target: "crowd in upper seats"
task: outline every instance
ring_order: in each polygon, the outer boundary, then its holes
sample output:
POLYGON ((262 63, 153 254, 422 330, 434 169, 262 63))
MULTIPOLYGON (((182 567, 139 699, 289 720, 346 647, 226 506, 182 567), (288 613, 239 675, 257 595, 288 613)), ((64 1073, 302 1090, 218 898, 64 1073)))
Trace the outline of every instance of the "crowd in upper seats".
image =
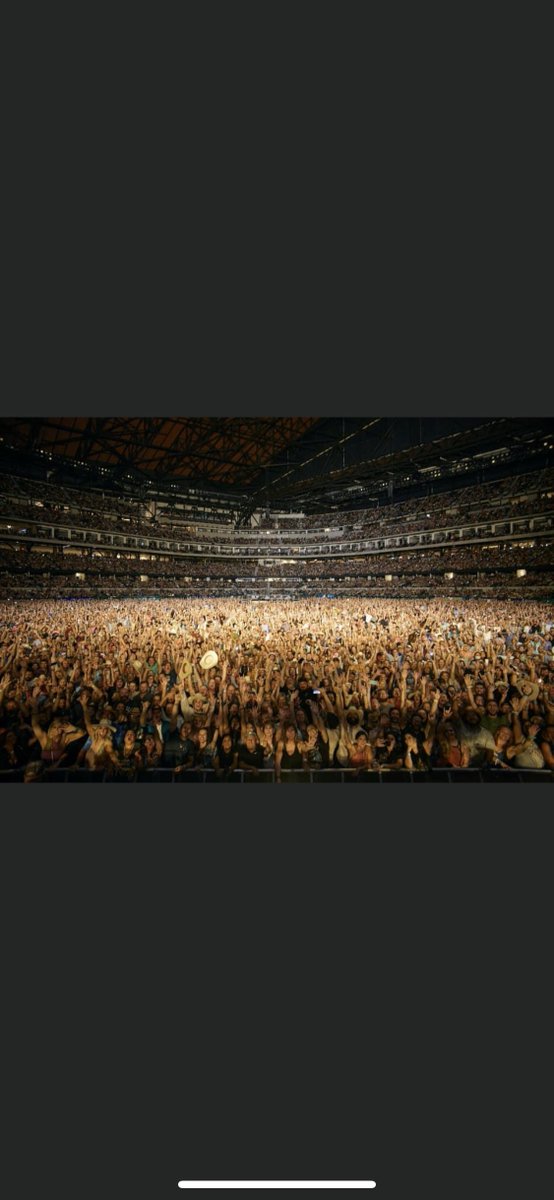
POLYGON ((64 553, 61 548, 48 552, 21 546, 4 548, 0 560, 0 575, 13 572, 74 575, 77 570, 91 576, 111 574, 133 577, 143 574, 151 577, 218 578, 268 577, 287 578, 328 578, 350 576, 372 577, 383 574, 402 575, 418 575, 453 571, 484 572, 502 568, 506 570, 546 568, 553 562, 550 540, 537 540, 533 545, 508 543, 462 545, 456 548, 411 550, 354 557, 308 558, 296 561, 246 559, 228 560, 202 557, 164 556, 143 558, 138 553, 134 555, 90 551, 64 553))
POLYGON ((0 477, 0 533, 21 534, 21 541, 5 539, 0 556, 0 582, 5 594, 28 596, 39 585, 42 597, 158 594, 233 595, 239 589, 250 595, 289 591, 293 580, 299 595, 358 594, 369 587, 372 595, 425 595, 433 588, 472 596, 496 586, 506 598, 520 594, 549 595, 552 590, 552 554, 549 533, 554 517, 554 471, 550 469, 482 485, 386 505, 374 510, 304 518, 301 525, 310 531, 310 539, 291 531, 291 520, 266 515, 255 531, 192 522, 189 513, 159 509, 155 519, 147 519, 146 508, 125 497, 112 497, 14 477, 0 477), (133 552, 126 538, 146 533, 159 539, 168 552, 182 537, 191 554, 154 553, 147 537, 133 552), (481 543, 467 544, 459 537, 479 536, 478 524, 487 520, 496 522, 495 531, 481 543), (362 546, 364 535, 374 536, 375 553, 348 553, 349 543, 362 546), (388 534, 399 535, 406 548, 384 553, 381 545, 388 534), (441 549, 431 544, 432 529, 447 528, 452 521, 451 531, 440 538, 450 544, 441 549), (527 517, 507 541, 501 540, 515 514, 527 517), (63 542, 85 540, 79 553, 64 552, 63 542), (103 532, 110 531, 115 541, 114 550, 101 549, 103 532), (416 529, 421 531, 418 548, 405 545, 416 529), (308 558, 306 548, 316 536, 321 548, 308 558), (532 529, 538 536, 520 544, 517 539, 532 529), (528 571, 523 581, 515 576, 519 568, 528 571), (49 521, 55 525, 56 539, 50 539, 49 521), (48 542, 52 549, 41 551, 41 542, 48 542), (74 531, 83 528, 82 540, 74 531), (153 557, 140 558, 141 550, 153 557))
POLYGON ((12 518, 22 521, 21 528, 54 526, 87 530, 97 530, 119 535, 147 536, 192 542, 197 538, 204 544, 228 546, 230 540, 237 546, 251 547, 258 534, 267 552, 273 544, 286 551, 289 541, 302 545, 296 535, 309 529, 312 540, 330 543, 421 532, 437 528, 455 528, 468 523, 474 528, 481 522, 504 521, 553 511, 554 469, 546 470, 488 483, 476 488, 465 488, 379 505, 371 509, 307 516, 295 519, 265 515, 254 528, 235 528, 231 520, 225 525, 214 525, 204 521, 194 522, 190 513, 158 505, 157 511, 130 499, 78 491, 52 484, 0 476, 0 524, 12 518))
POLYGON ((273 573, 283 577, 301 575, 312 577, 345 573, 367 575, 378 572, 396 571, 417 573, 445 569, 486 569, 491 566, 491 553, 494 548, 497 565, 534 565, 550 562, 550 544, 547 540, 528 543, 467 544, 454 548, 416 550, 325 558, 309 557, 299 561, 266 559, 255 557, 244 559, 213 559, 198 555, 193 557, 181 555, 143 555, 129 551, 117 553, 107 550, 98 551, 82 548, 66 552, 60 547, 47 550, 21 545, 6 544, 2 552, 0 568, 70 572, 81 565, 92 573, 109 571, 138 573, 147 571, 162 575, 177 571, 201 575, 218 575, 233 578, 256 571, 261 574, 273 573))

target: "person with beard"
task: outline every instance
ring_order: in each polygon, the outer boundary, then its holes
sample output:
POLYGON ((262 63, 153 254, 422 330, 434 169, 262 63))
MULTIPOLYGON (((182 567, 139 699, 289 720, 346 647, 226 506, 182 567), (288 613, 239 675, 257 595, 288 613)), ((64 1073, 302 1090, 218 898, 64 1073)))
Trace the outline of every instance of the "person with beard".
POLYGON ((306 713, 306 714, 309 719, 309 703, 314 697, 314 692, 309 680, 306 676, 301 676, 298 682, 298 702, 302 707, 306 713))
POLYGON ((489 697, 486 702, 484 715, 482 715, 481 720, 482 727, 490 732, 495 736, 498 730, 502 727, 509 727, 509 718, 501 711, 498 703, 493 697, 489 697))
POLYGON ((408 733, 416 738, 420 744, 422 743, 425 737, 425 730, 427 713, 424 717, 421 712, 413 712, 410 716, 405 726, 404 733, 408 733))
MULTIPOLYGON (((146 726, 146 730, 151 733, 164 745, 168 737, 177 728, 177 713, 170 720, 165 714, 160 704, 152 705, 151 716, 146 726)), ((145 711, 143 706, 142 712, 145 711)))
POLYGON ((429 769, 434 745, 439 694, 437 690, 434 695, 429 713, 422 708, 411 716, 404 731, 403 743, 404 761, 405 767, 409 756, 413 765, 410 769, 416 770, 429 769))
POLYGON ((351 740, 355 739, 356 736, 362 729, 360 718, 360 710, 353 705, 349 705, 344 714, 346 730, 351 740))
POLYGON ((390 729, 397 739, 400 740, 403 728, 403 722, 401 710, 397 707, 390 708, 389 715, 390 729))
POLYGON ((468 767, 478 768, 490 765, 493 761, 496 750, 494 738, 491 732, 483 727, 480 715, 476 708, 468 704, 460 711, 456 726, 462 748, 468 752, 468 767))

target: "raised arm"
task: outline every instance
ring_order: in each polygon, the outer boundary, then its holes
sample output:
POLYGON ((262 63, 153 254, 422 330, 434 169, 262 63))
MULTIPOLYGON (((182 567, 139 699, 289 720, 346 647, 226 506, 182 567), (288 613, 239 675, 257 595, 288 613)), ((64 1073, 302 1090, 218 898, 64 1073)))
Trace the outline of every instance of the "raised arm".
POLYGON ((550 770, 554 770, 554 756, 549 742, 543 740, 540 744, 540 748, 546 765, 550 770))
POLYGON ((88 707, 88 701, 86 695, 83 696, 81 700, 81 705, 85 722, 86 730, 90 738, 94 738, 94 727, 91 722, 88 707))
POLYGON ((313 722, 322 738, 325 743, 328 743, 328 732, 324 722, 323 721, 317 705, 312 701, 308 701, 313 722))
POLYGON ((278 741, 275 759, 275 780, 277 783, 281 783, 281 767, 283 754, 284 744, 282 741, 278 741))
POLYGON ((34 705, 31 712, 31 723, 34 735, 43 749, 47 746, 47 735, 41 727, 38 721, 38 710, 34 705))

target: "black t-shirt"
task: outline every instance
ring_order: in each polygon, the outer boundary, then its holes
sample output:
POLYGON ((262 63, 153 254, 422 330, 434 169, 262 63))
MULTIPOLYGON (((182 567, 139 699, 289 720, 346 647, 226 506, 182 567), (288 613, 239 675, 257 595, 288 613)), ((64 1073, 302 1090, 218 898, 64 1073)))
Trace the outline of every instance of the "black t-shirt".
POLYGON ((238 755, 239 767, 241 762, 250 767, 261 769, 263 766, 263 748, 258 744, 253 751, 249 751, 244 743, 240 743, 238 750, 238 755))
POLYGON ((227 751, 220 747, 217 752, 218 764, 219 768, 228 769, 232 766, 237 751, 232 747, 227 751))
POLYGON ((197 748, 195 743, 189 738, 184 739, 174 732, 164 744, 164 759, 168 765, 175 766, 179 766, 195 756, 197 748))
MULTIPOLYGON (((84 710, 82 705, 78 696, 71 700, 69 712, 71 722, 78 727, 85 727, 84 710)), ((90 701, 89 703, 89 714, 91 710, 90 701)))
POLYGON ((130 753, 124 751, 123 745, 120 747, 117 753, 120 769, 123 771, 133 772, 137 770, 138 766, 135 754, 140 751, 140 743, 136 742, 135 743, 132 750, 130 753))
POLYGON ((0 721, 3 727, 12 731, 20 725, 21 715, 17 708, 16 710, 10 711, 6 708, 2 709, 0 706, 0 721))
POLYGON ((194 765, 206 769, 211 769, 213 765, 214 752, 212 749, 210 743, 203 748, 197 747, 194 761, 194 765))
POLYGON ((16 744, 10 751, 4 747, 0 747, 0 770, 16 770, 25 764, 26 760, 24 752, 20 745, 16 744))

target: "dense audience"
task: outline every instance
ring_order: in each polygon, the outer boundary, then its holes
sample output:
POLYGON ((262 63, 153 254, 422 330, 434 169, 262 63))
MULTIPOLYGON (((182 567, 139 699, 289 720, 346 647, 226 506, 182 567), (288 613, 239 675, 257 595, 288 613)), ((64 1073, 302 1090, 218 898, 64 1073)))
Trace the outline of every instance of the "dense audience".
MULTIPOLYGON (((342 511, 335 515, 303 516, 299 518, 257 518, 250 528, 235 528, 230 511, 228 524, 212 525, 192 520, 191 514, 171 505, 141 503, 121 497, 113 497, 4 476, 0 478, 0 528, 6 528, 15 521, 22 532, 47 538, 55 527, 57 540, 67 540, 69 530, 82 541, 100 541, 94 531, 116 537, 122 546, 126 538, 142 536, 146 546, 149 538, 168 539, 168 545, 178 543, 191 550, 244 551, 262 545, 267 554, 301 553, 305 537, 300 543, 299 532, 310 531, 310 542, 328 544, 330 548, 375 539, 377 546, 387 536, 410 535, 440 528, 446 530, 443 541, 455 541, 462 526, 464 536, 474 536, 480 523, 501 522, 496 532, 509 532, 510 521, 528 516, 540 518, 554 509, 554 470, 547 470, 487 483, 477 488, 466 488, 377 505, 373 509, 342 511)), ((540 528, 551 528, 553 523, 543 520, 540 528)), ((522 533, 531 527, 528 522, 519 528, 522 533)))
POLYGON ((124 781, 147 778, 161 769, 183 783, 208 776, 222 782, 246 779, 306 780, 310 771, 340 768, 355 780, 372 771, 495 768, 503 772, 554 769, 554 668, 552 645, 554 470, 547 470, 396 502, 389 496, 372 508, 298 517, 256 512, 247 528, 238 527, 232 512, 217 525, 176 506, 4 476, 0 487, 0 771, 37 783, 64 769, 124 781), (201 665, 208 649, 218 656, 213 666, 201 665), (385 554, 386 538, 396 538, 385 554))
POLYGON ((345 575, 366 577, 386 573, 419 575, 431 572, 462 571, 483 571, 501 568, 507 569, 547 567, 552 563, 551 542, 538 540, 527 544, 503 542, 494 544, 470 544, 454 548, 416 550, 356 556, 338 556, 326 559, 316 557, 297 560, 270 560, 254 558, 237 561, 196 556, 192 557, 162 555, 142 557, 138 554, 85 551, 66 553, 59 547, 51 551, 20 545, 3 546, 0 562, 0 572, 5 573, 21 571, 54 572, 69 575, 79 569, 92 574, 118 574, 181 575, 187 578, 220 577, 235 579, 256 573, 267 576, 319 578, 345 575))
POLYGON ((390 595, 398 593, 423 596, 438 590, 476 598, 495 588, 506 598, 519 595, 549 597, 554 589, 550 540, 535 540, 529 544, 473 544, 457 548, 408 550, 398 553, 302 559, 298 561, 249 559, 245 561, 166 555, 148 557, 122 552, 88 550, 66 553, 59 547, 49 551, 13 544, 0 548, 0 589, 11 598, 33 596, 40 581, 40 596, 49 597, 184 594, 214 596, 290 595, 291 580, 295 582, 295 595, 352 594, 390 595))
POLYGON ((553 611, 550 605, 530 601, 433 599, 419 602, 375 598, 282 601, 257 604, 236 600, 194 600, 50 601, 41 589, 41 600, 0 604, 0 770, 25 772, 25 782, 38 782, 61 768, 98 772, 121 782, 143 777, 163 766, 184 782, 209 774, 220 782, 234 781, 239 770, 248 778, 268 778, 263 770, 270 768, 277 782, 307 779, 309 771, 341 767, 355 780, 372 771, 482 768, 548 770, 554 769, 554 706, 553 611), (207 651, 214 651, 218 661, 203 660, 207 651))

